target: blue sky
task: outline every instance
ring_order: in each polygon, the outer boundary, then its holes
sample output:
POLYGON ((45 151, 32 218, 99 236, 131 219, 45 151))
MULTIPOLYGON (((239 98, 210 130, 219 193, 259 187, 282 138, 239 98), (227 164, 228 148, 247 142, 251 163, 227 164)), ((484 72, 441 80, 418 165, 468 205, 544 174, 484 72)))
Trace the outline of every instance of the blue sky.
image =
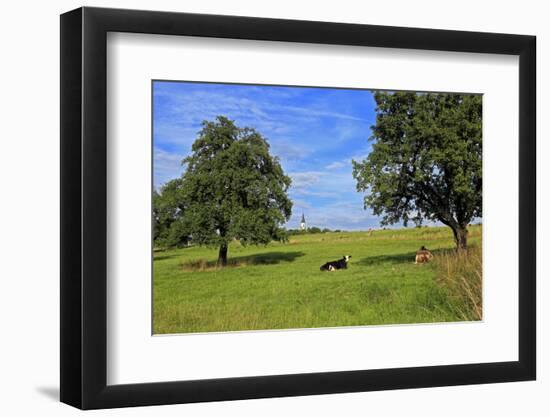
POLYGON ((253 127, 266 137, 271 147, 272 154, 278 156, 285 171, 293 179, 289 194, 293 202, 293 214, 286 227, 297 228, 303 211, 309 226, 326 227, 333 229, 362 230, 379 226, 379 221, 370 211, 363 209, 363 195, 357 192, 352 174, 351 159, 363 159, 370 151, 369 137, 375 120, 375 104, 371 91, 338 89, 195 83, 155 81, 153 95, 154 184, 157 189, 166 181, 180 176, 184 170, 180 162, 189 152, 204 119, 212 120, 218 115, 223 115, 235 121, 239 127, 253 127))

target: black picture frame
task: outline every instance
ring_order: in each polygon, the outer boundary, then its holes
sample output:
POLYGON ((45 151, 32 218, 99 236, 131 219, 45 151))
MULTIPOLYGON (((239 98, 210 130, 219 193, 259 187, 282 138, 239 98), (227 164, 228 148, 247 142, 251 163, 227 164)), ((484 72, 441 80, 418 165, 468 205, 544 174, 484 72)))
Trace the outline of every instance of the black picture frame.
POLYGON ((83 7, 61 15, 61 306, 60 310, 61 330, 61 401, 82 409, 90 409, 291 396, 534 380, 536 376, 536 113, 536 38, 531 36, 272 19, 83 7), (107 386, 107 284, 107 179, 106 42, 108 32, 120 32, 311 43, 515 55, 519 58, 519 361, 505 362, 264 376, 120 385, 107 386))

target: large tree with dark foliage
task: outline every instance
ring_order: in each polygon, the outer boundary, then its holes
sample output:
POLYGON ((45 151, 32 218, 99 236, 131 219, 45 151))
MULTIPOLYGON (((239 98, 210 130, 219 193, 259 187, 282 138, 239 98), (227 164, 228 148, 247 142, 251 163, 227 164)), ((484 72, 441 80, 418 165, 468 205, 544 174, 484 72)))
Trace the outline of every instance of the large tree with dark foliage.
POLYGON ((406 225, 410 220, 419 225, 425 220, 438 221, 452 228, 457 248, 462 249, 467 247, 467 226, 474 218, 482 216, 482 97, 477 95, 394 92, 376 92, 374 96, 377 106, 376 122, 372 129, 372 151, 364 161, 353 161, 353 174, 357 182, 357 191, 366 192, 364 204, 372 209, 375 215, 383 215, 382 224, 387 225, 402 221, 406 225))
POLYGON ((218 116, 215 121, 204 121, 201 130, 192 146, 192 153, 183 160, 185 171, 178 183, 177 201, 181 204, 181 231, 191 236, 193 244, 215 246, 219 248, 218 265, 223 266, 227 264, 228 245, 233 240, 237 240, 244 244, 266 244, 273 240, 280 240, 284 238, 284 232, 281 227, 291 214, 292 203, 286 194, 292 180, 284 173, 277 157, 270 156, 268 141, 254 129, 237 127, 234 122, 222 116, 218 116))

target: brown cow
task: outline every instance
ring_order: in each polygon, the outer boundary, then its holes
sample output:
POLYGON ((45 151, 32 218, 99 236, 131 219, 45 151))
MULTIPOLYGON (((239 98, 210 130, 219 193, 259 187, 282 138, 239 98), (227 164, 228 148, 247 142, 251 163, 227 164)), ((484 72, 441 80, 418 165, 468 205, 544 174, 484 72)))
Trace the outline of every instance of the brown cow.
POLYGON ((423 246, 417 251, 415 259, 415 264, 419 264, 426 263, 433 258, 433 254, 424 246, 423 246))

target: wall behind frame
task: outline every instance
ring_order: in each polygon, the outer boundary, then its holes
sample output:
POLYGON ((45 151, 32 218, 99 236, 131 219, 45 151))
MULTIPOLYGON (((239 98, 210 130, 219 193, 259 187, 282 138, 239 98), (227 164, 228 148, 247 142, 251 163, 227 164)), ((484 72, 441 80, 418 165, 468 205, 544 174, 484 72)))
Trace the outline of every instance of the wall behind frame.
MULTIPOLYGON (((81 415, 79 411, 57 402, 59 390, 59 219, 59 14, 83 5, 81 1, 63 0, 52 2, 9 2, 3 8, 3 22, 0 26, 2 45, 1 88, 2 144, 0 155, 0 178, 3 193, 0 207, 2 300, 0 307, 2 329, 0 390, 5 393, 0 409, 4 415, 39 414, 57 416, 81 415)), ((173 0, 146 1, 142 0, 87 0, 86 6, 112 7, 334 21, 463 30, 503 32, 537 35, 538 51, 538 213, 550 211, 550 192, 541 185, 550 181, 550 164, 542 164, 550 155, 550 144, 539 139, 550 134, 548 118, 544 119, 542 112, 550 108, 550 85, 540 74, 548 73, 550 32, 543 3, 532 0, 514 2, 465 0, 459 3, 428 1, 357 2, 346 0, 336 2, 281 0, 274 2, 206 0, 181 2, 173 0)), ((544 356, 550 349, 550 303, 540 302, 550 297, 550 265, 543 260, 550 249, 550 220, 539 214, 538 233, 539 283, 538 287, 539 311, 538 345, 539 355, 538 381, 534 382, 320 396, 100 411, 93 415, 169 416, 185 414, 195 416, 270 416, 306 414, 328 416, 343 413, 347 415, 378 415, 441 416, 490 415, 511 416, 517 415, 542 416, 548 413, 547 393, 550 389, 550 363, 544 356)))

